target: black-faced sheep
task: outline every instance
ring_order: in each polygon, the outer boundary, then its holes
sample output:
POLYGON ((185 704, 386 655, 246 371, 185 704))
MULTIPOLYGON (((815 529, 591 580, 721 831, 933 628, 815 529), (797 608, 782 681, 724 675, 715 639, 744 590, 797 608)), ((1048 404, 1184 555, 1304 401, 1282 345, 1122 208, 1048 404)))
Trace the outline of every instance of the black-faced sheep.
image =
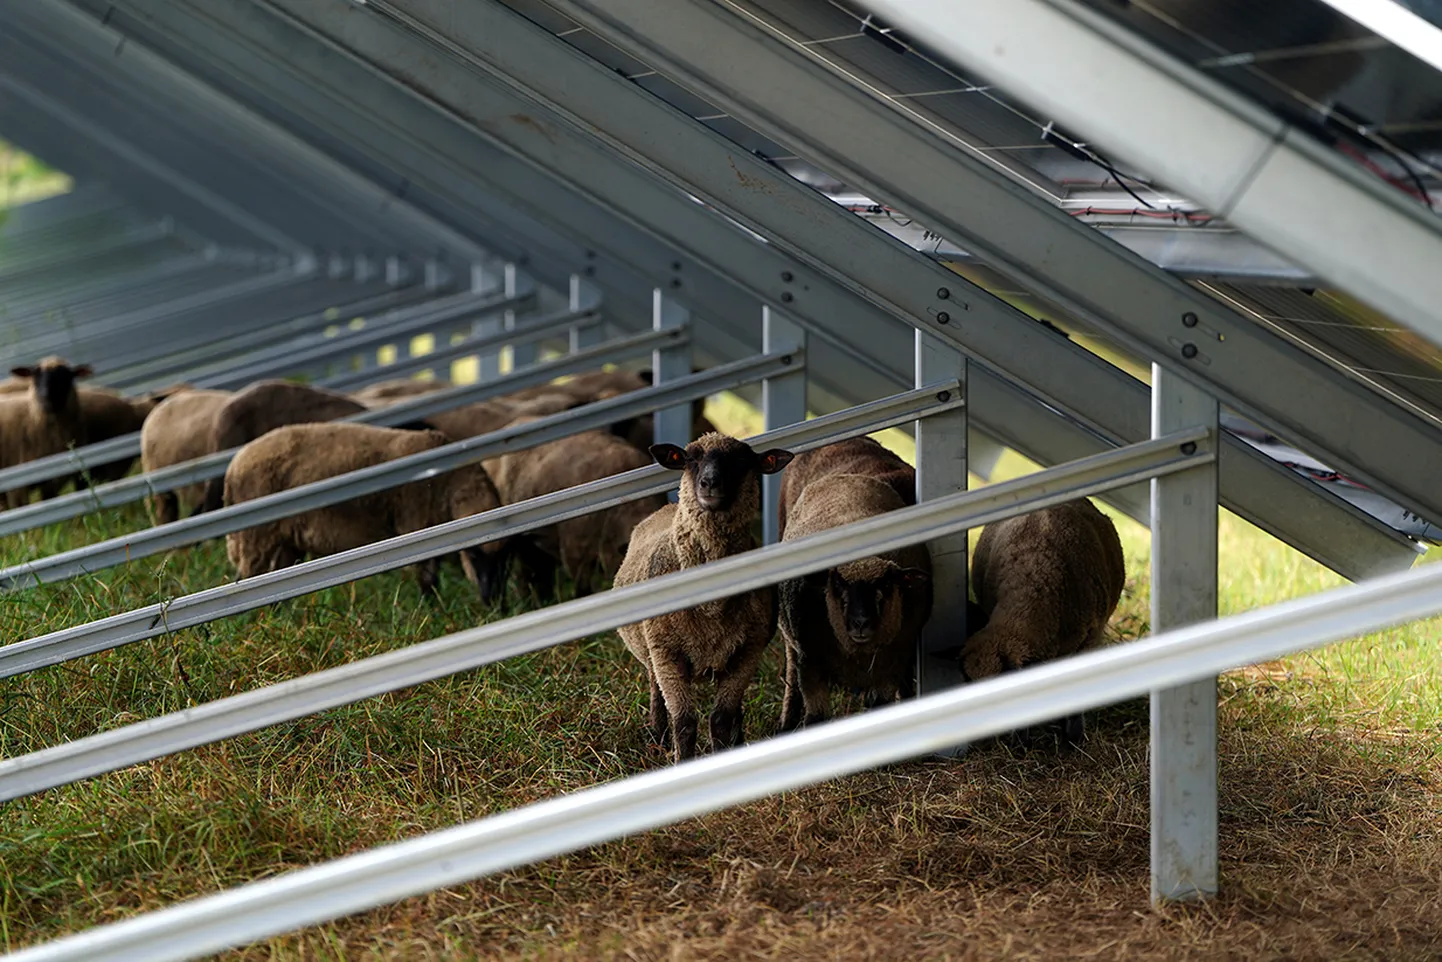
MULTIPOLYGON (((780 630, 786 646, 786 680, 780 731, 825 721, 832 685, 865 695, 867 706, 914 695, 918 636, 932 608, 931 565, 926 545, 914 545, 778 584, 780 630)), ((790 519, 783 540, 790 541, 838 526, 864 520, 905 506, 897 492, 884 481, 862 474, 816 475, 790 507, 790 519)), ((810 454, 823 456, 824 449, 810 454)))
MULTIPOLYGON (((776 591, 768 587, 626 625, 618 630, 627 647, 645 669, 650 687, 650 731, 659 741, 670 735, 676 761, 695 755, 698 723, 693 683, 708 674, 716 679, 715 704, 709 720, 713 751, 740 744, 743 739, 742 701, 776 628, 776 591)), ((753 529, 760 511, 760 475, 780 472, 793 456, 777 448, 758 454, 747 443, 712 432, 682 448, 665 443, 650 448, 656 463, 682 473, 679 503, 665 505, 635 527, 615 585, 630 585, 757 547, 753 529)))
MULTIPOLYGON (((555 569, 558 563, 572 579, 578 597, 600 589, 619 570, 634 527, 667 503, 667 498, 658 494, 543 528, 514 539, 514 555, 520 563, 517 581, 529 584, 543 600, 555 595, 555 569)), ((512 504, 650 465, 653 458, 628 442, 602 429, 575 435, 527 450, 512 452, 485 464, 505 504, 512 504)), ((538 419, 528 415, 510 423, 514 426, 538 419)))
MULTIPOLYGON (((973 681, 1025 666, 1071 655, 1102 644, 1107 624, 1119 601, 1125 580, 1124 556, 1115 527, 1110 519, 1085 498, 985 526, 972 559, 972 581, 978 604, 987 617, 986 625, 966 640, 960 657, 964 676, 973 681)), ((1075 716, 1066 721, 1066 737, 1075 741, 1081 736, 1081 717, 1075 716)))
POLYGON ((400 378, 372 384, 349 393, 352 398, 370 407, 385 407, 418 396, 447 389, 453 386, 449 380, 442 379, 424 380, 412 378, 400 378))
MULTIPOLYGON (((214 413, 211 424, 210 450, 217 452, 241 446, 278 427, 293 424, 327 422, 369 410, 365 405, 345 395, 303 384, 281 380, 266 380, 257 382, 238 392, 214 413)), ((217 478, 208 483, 203 510, 212 511, 221 507, 224 493, 224 479, 217 478)))
MULTIPOLYGON (((148 472, 203 457, 214 452, 212 430, 215 413, 233 396, 232 392, 217 390, 190 390, 173 395, 162 401, 146 419, 141 430, 141 455, 143 471, 148 472)), ((152 502, 157 525, 178 520, 181 505, 194 514, 203 508, 206 485, 197 484, 155 495, 152 502)))
MULTIPOLYGON (((75 381, 92 373, 88 365, 72 366, 59 357, 47 357, 35 365, 13 368, 12 376, 28 383, 28 391, 0 395, 0 468, 10 467, 32 460, 63 452, 73 445, 84 443, 80 403, 75 381)), ((7 507, 16 508, 29 502, 33 488, 26 486, 4 492, 7 507)), ((40 485, 42 496, 54 496, 66 479, 58 479, 40 485)))
MULTIPOLYGON (((227 555, 242 579, 297 564, 308 556, 329 555, 493 509, 501 504, 495 488, 481 464, 472 464, 429 478, 227 535, 227 555)), ((245 445, 232 461, 225 476, 225 505, 240 503, 449 444, 450 440, 440 432, 385 428, 353 423, 296 424, 278 428, 245 445)), ((463 570, 488 605, 501 594, 505 541, 497 540, 460 551, 463 570)), ((417 566, 422 593, 435 595, 439 559, 430 559, 417 566)))

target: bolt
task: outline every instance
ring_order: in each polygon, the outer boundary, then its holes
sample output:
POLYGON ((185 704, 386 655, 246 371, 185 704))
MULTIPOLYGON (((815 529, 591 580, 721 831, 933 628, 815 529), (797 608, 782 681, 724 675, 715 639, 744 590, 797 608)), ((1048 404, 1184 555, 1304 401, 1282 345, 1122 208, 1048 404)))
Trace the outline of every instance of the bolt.
POLYGON ((790 283, 794 278, 793 272, 787 271, 783 271, 781 274, 781 278, 783 282, 790 283))
POLYGON ((791 364, 793 359, 792 356, 788 354, 789 355, 784 355, 781 359, 781 364, 788 366, 791 364))
POLYGON ((588 265, 583 269, 583 273, 587 276, 594 276, 596 273, 596 268, 592 265, 588 265))
POLYGON ((949 298, 950 294, 949 289, 943 287, 938 289, 936 296, 940 299, 945 300, 949 298))
POLYGON ((585 253, 586 260, 594 260, 597 256, 596 251, 588 249, 585 253))
POLYGON ((794 300, 794 296, 789 292, 783 292, 780 297, 781 301, 784 303, 790 303, 794 300))
POLYGON ((682 287, 682 282, 679 278, 675 278, 670 281, 670 287, 674 289, 678 289, 682 287))
POLYGON ((1197 449, 1196 443, 1190 441, 1181 445, 1180 449, 1183 454, 1187 456, 1190 456, 1196 453, 1197 449))
POLYGON ((1186 312, 1182 317, 1182 323, 1189 328, 1196 327, 1198 323, 1198 318, 1196 314, 1192 312, 1186 312))
POLYGON ((1182 346, 1181 351, 1184 358, 1190 359, 1195 358, 1198 352, 1196 346, 1191 343, 1187 343, 1182 346))
POLYGON ((937 400, 942 403, 948 402, 951 398, 951 392, 944 390, 937 393, 937 400))
POLYGON ((948 312, 942 311, 944 312, 937 312, 936 319, 939 324, 946 325, 950 320, 950 316, 948 312))
POLYGON ((682 263, 678 261, 673 261, 670 268, 674 271, 680 271, 682 268, 682 263))

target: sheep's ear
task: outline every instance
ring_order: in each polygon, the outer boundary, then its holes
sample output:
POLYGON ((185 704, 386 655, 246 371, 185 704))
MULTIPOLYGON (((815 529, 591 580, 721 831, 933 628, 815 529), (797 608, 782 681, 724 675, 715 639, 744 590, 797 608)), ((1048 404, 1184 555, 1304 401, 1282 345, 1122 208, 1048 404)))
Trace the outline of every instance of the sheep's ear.
POLYGON ((674 444, 654 444, 649 447, 649 452, 658 465, 673 470, 683 470, 686 466, 688 458, 684 449, 674 444))
POLYGON ((654 385, 654 380, 652 370, 647 367, 636 372, 638 377, 649 385, 654 385))
POLYGON ((760 473, 765 474, 773 474, 782 470, 794 457, 793 453, 780 449, 771 449, 759 455, 760 473))
POLYGON ((931 583, 931 575, 923 569, 912 567, 898 569, 893 576, 903 587, 915 589, 925 587, 931 583))
POLYGON ((22 366, 11 368, 11 374, 16 377, 23 379, 30 379, 33 375, 33 368, 22 366))
POLYGON ((93 372, 91 365, 80 365, 71 368, 73 378, 78 379, 90 377, 93 372))

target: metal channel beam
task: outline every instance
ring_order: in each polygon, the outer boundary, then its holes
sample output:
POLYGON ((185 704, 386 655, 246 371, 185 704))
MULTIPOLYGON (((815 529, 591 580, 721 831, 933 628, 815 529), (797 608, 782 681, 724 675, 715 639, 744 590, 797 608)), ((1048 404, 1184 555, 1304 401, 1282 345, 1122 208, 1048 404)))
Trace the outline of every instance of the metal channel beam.
MULTIPOLYGON (((100 509, 130 503, 155 494, 222 477, 238 447, 153 471, 0 513, 0 535, 17 533, 85 515, 100 509)), ((394 427, 467 404, 546 382, 563 374, 578 373, 602 364, 627 359, 655 344, 656 338, 641 337, 623 338, 580 354, 572 355, 493 381, 462 385, 382 408, 369 409, 340 420, 394 427)), ((502 332, 478 343, 504 343, 508 335, 502 332)))
POLYGON ((387 462, 103 542, 0 570, 0 591, 10 591, 79 576, 155 554, 391 488, 509 452, 526 449, 584 431, 605 427, 622 419, 639 416, 674 402, 687 402, 783 371, 800 358, 790 354, 750 358, 658 386, 632 392, 518 426, 458 441, 433 450, 387 462))
MULTIPOLYGON (((984 0, 959 4, 942 0, 862 0, 862 5, 960 65, 973 70, 1104 147, 1116 157, 1187 193, 1227 220, 1331 282, 1442 345, 1442 279, 1435 267, 1442 259, 1442 227, 1434 213, 1281 118, 1194 67, 1156 47, 1102 13, 1074 0, 984 0), (1138 116, 1171 118, 1164 128, 1135 122, 1138 116)), ((1203 375, 1221 378, 1231 350, 1215 349, 1217 364, 1203 375)), ((1191 368, 1172 349, 1154 353, 1182 371, 1191 368)))
POLYGON ((1190 431, 1130 446, 974 492, 951 495, 787 543, 768 546, 630 586, 513 617, 491 625, 459 633, 84 738, 0 762, 0 802, 430 680, 608 630, 640 620, 912 544, 1106 489, 1186 468, 1213 457, 1211 437, 1205 431, 1190 431))
MULTIPOLYGON (((334 555, 71 628, 0 647, 0 678, 9 677, 138 641, 170 633, 434 557, 468 546, 509 536, 676 488, 676 473, 652 466, 334 555)), ((757 446, 782 447, 797 452, 954 410, 962 403, 956 382, 944 382, 799 423, 749 440, 757 446), (947 401, 938 401, 939 392, 951 392, 947 401)))
MULTIPOLYGON (((732 4, 681 0, 659 7, 647 0, 547 0, 622 49, 690 88, 743 122, 797 150, 834 175, 924 222, 1062 307, 1112 333, 1138 355, 1158 361, 1236 409, 1421 515, 1442 518, 1442 451, 1436 427, 1166 273, 972 158, 912 118, 820 62, 818 54, 783 40, 732 4)), ((739 157, 732 175, 691 178, 697 194, 778 243, 804 214, 758 188, 739 157)), ((555 88, 554 57, 538 63, 536 41, 523 54, 495 33, 483 44, 489 56, 595 121, 601 89, 555 88)), ((949 36, 991 56, 1001 34, 1021 38, 1008 0, 953 5, 927 0, 926 7, 948 7, 952 23, 976 22, 949 36)), ((1311 191, 1296 196, 1335 226, 1310 226, 1314 238, 1367 237, 1346 218, 1365 213, 1349 202, 1334 210, 1327 192, 1311 191)), ((1401 261, 1417 274, 1437 275, 1416 258, 1440 251, 1433 227, 1419 228, 1420 209, 1411 228, 1399 224, 1397 239, 1414 237, 1419 245, 1401 261)), ((855 257, 839 260, 826 249, 850 238, 838 231, 809 237, 815 256, 863 268, 853 276, 864 280, 885 267, 855 257)), ((934 323, 938 313, 959 311, 913 290, 911 315, 945 338, 957 338, 934 323)), ((1048 83, 1069 95, 1086 86, 1070 82, 1075 58, 1070 54, 1049 61, 1048 83)), ((678 166, 670 139, 655 138, 629 147, 652 162, 678 166)), ((1121 87, 1104 98, 1135 129, 1136 101, 1121 87)), ((982 356, 1013 374, 1026 366, 1015 349, 989 351, 982 356)), ((1199 172, 1218 162, 1229 177, 1238 169, 1211 149, 1189 154, 1199 172)), ((950 289, 965 292, 966 328, 978 325, 979 292, 957 281, 950 289)), ((603 128, 616 136, 625 119, 609 117, 603 128)), ((1195 139, 1212 137, 1209 125, 1188 128, 1195 139)), ((1279 183, 1255 193, 1291 196, 1279 183)), ((1028 9, 1063 0, 1027 0, 1028 9)), ((789 252, 805 258, 805 245, 792 244, 789 252)), ((899 17, 909 3, 890 2, 899 17)))
POLYGON ((95 958, 140 956, 158 961, 197 957, 689 819, 949 747, 958 739, 977 740, 1040 723, 1062 712, 1076 712, 1142 695, 1157 684, 1174 685, 1442 613, 1442 566, 1429 566, 1364 585, 1338 588, 1316 596, 1086 654, 838 720, 831 723, 598 786, 262 880, 31 947, 11 956, 17 962, 93 962, 95 958))
MULTIPOLYGON (((979 289, 970 289, 962 278, 880 233, 769 165, 751 156, 513 13, 491 4, 469 4, 447 19, 447 34, 381 19, 373 2, 365 8, 335 6, 319 0, 273 0, 335 37, 357 56, 373 59, 417 93, 427 94, 557 178, 608 200, 627 219, 650 215, 645 224, 702 261, 743 281, 761 300, 781 304, 813 333, 855 345, 871 344, 898 320, 924 328, 1022 383, 1028 390, 1106 439, 1126 444, 1149 436, 1149 393, 1136 380, 979 289), (729 237, 692 202, 673 210, 654 180, 615 168, 615 154, 628 158, 766 232, 776 243, 763 246, 729 237), (436 44, 449 51, 462 44, 465 52, 451 60, 436 58, 436 44), (563 99, 567 111, 560 114, 545 96, 563 99), (516 92, 518 77, 535 86, 516 92), (518 111, 535 123, 516 124, 518 111), (487 71, 455 69, 457 62, 487 71), (813 254, 827 263, 812 266, 813 254)), ((1374 556, 1346 567, 1349 578, 1412 562, 1416 555, 1401 536, 1374 523, 1370 546, 1383 560, 1374 568, 1374 556)), ((1287 518, 1267 529, 1306 551, 1310 542, 1328 541, 1316 554, 1346 558, 1355 548, 1331 541, 1331 531, 1288 524, 1287 518)), ((1241 502, 1244 515, 1265 516, 1246 503, 1253 492, 1228 485, 1226 497, 1241 502)), ((971 389, 984 391, 988 370, 972 364, 971 389)), ((973 410, 984 418, 982 394, 972 393, 973 410)))

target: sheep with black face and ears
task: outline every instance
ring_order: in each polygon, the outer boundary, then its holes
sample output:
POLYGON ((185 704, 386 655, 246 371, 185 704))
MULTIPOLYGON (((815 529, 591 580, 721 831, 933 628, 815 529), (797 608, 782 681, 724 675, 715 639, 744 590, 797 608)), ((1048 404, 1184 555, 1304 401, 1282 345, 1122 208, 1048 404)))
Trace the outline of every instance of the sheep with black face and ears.
MULTIPOLYGON (((26 391, 0 395, 0 469, 66 451, 70 446, 84 443, 81 405, 75 382, 91 375, 89 365, 71 365, 62 358, 52 356, 43 359, 35 365, 15 367, 11 374, 18 380, 29 383, 26 391)), ((33 488, 26 486, 4 492, 7 507, 17 508, 29 502, 33 488)), ((48 497, 58 493, 66 478, 39 484, 42 496, 48 497)))
MULTIPOLYGON (((785 731, 826 720, 832 685, 863 694, 869 706, 914 695, 917 641, 932 609, 931 562, 926 545, 912 545, 779 584, 779 624, 786 651, 785 691, 779 729, 785 731)), ((801 455, 792 466, 805 488, 788 475, 780 503, 786 521, 782 541, 791 541, 839 526, 864 520, 907 506, 887 477, 899 464, 910 472, 910 467, 880 446, 866 458, 856 458, 858 445, 844 442, 801 455), (870 473, 848 473, 855 469, 870 469, 870 473)), ((914 491, 914 471, 909 488, 914 491)))
MULTIPOLYGON (((742 700, 757 672, 763 651, 775 633, 777 616, 775 590, 770 586, 620 627, 622 640, 646 671, 650 689, 649 731, 662 743, 669 736, 677 762, 694 756, 699 728, 693 683, 701 675, 716 679, 715 704, 709 720, 713 751, 743 742, 742 700)), ((681 472, 679 503, 665 505, 635 527, 615 582, 616 587, 634 584, 758 547, 752 528, 760 514, 760 475, 780 472, 792 459, 792 453, 777 448, 759 454, 743 441, 710 432, 683 448, 672 444, 654 444, 649 450, 658 465, 681 472)))
MULTIPOLYGON (((297 564, 305 558, 329 555, 498 508, 501 498, 481 464, 468 464, 429 478, 229 534, 226 553, 242 579, 297 564)), ((444 446, 452 442, 441 432, 395 429, 345 422, 288 425, 276 429, 245 445, 230 463, 224 479, 225 505, 233 505, 444 446)), ((506 540, 500 539, 460 551, 462 568, 487 605, 500 596, 506 540)), ((435 596, 438 575, 438 558, 417 565, 422 594, 435 596)))
MULTIPOLYGON (((1045 661, 1065 657, 1103 644, 1108 621, 1117 607, 1125 582, 1125 561, 1115 524, 1085 498, 987 525, 979 537, 972 561, 972 581, 978 605, 986 617, 985 626, 968 637, 962 648, 961 665, 966 679, 973 681, 1045 661)), ((1064 721, 1065 738, 1078 742, 1084 731, 1082 716, 1072 716, 1064 721)))

